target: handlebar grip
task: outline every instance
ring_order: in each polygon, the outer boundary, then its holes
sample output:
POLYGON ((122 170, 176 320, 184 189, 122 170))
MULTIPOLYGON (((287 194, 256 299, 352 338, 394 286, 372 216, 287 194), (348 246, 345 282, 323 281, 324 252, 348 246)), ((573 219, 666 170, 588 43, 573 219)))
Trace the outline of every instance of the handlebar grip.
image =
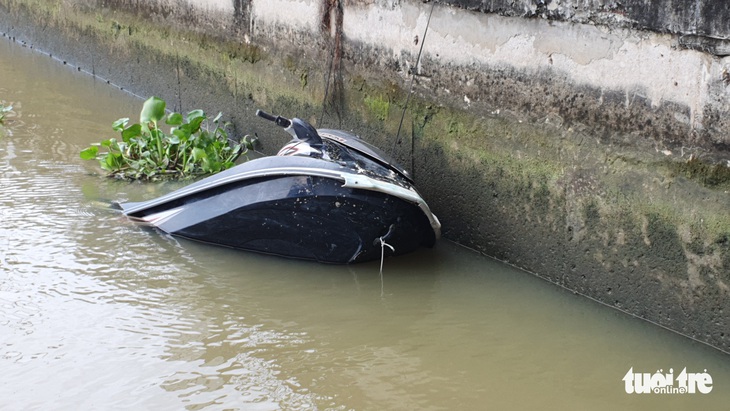
POLYGON ((291 120, 280 116, 274 116, 257 108, 256 115, 265 119, 273 122, 277 125, 283 128, 288 128, 291 124, 291 120))
POLYGON ((277 118, 274 116, 259 109, 257 109, 256 114, 258 116, 270 121, 275 122, 276 122, 277 118))

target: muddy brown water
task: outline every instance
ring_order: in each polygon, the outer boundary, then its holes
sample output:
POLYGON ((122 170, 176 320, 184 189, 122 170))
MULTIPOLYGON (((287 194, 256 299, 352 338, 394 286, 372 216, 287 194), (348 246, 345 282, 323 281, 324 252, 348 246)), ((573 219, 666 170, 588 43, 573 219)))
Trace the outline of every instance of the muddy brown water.
POLYGON ((730 356, 567 291, 443 240, 433 249, 386 260, 382 279, 376 263, 348 266, 330 266, 246 253, 177 239, 131 223, 106 206, 110 200, 146 200, 174 189, 176 184, 136 184, 105 179, 96 163, 82 161, 77 153, 89 144, 113 136, 110 124, 119 117, 137 117, 143 101, 47 56, 0 37, 0 101, 14 106, 0 133, 0 409, 151 409, 332 410, 631 409, 726 409, 730 403, 730 356), (623 379, 628 371, 679 375, 683 368, 690 373, 706 373, 713 378, 709 394, 627 394, 623 379))

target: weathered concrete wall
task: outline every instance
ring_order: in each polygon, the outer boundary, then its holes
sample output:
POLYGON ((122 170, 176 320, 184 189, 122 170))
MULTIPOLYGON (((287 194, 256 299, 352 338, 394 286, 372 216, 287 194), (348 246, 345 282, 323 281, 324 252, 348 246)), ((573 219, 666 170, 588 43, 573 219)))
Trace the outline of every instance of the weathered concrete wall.
POLYGON ((397 156, 414 171, 420 189, 442 221, 446 237, 526 269, 563 286, 729 351, 730 347, 730 61, 722 52, 728 33, 728 7, 721 1, 624 2, 592 1, 444 1, 434 4, 420 66, 414 67, 432 5, 410 0, 208 0, 204 1, 170 0, 0 0, 0 31, 63 56, 72 63, 143 95, 158 94, 178 109, 224 110, 242 133, 257 132, 271 151, 286 138, 268 132, 252 113, 258 108, 300 116, 322 125, 354 129, 397 156), (417 76, 402 135, 403 144, 393 142, 413 72, 417 76))
POLYGON ((730 8, 726 2, 715 0, 672 0, 662 1, 628 0, 619 1, 611 0, 461 0, 443 0, 444 3, 467 9, 510 16, 570 21, 585 24, 603 24, 625 28, 638 28, 657 32, 704 36, 719 40, 730 38, 730 8))

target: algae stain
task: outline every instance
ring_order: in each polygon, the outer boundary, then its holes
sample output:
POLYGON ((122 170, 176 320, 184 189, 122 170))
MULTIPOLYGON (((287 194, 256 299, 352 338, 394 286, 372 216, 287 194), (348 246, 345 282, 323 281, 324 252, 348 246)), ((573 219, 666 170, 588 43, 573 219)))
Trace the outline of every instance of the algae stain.
POLYGON ((457 120, 455 119, 449 119, 446 129, 447 134, 452 135, 458 135, 463 134, 463 124, 457 120))
POLYGON ((722 189, 723 188, 730 188, 730 167, 722 164, 717 164, 713 165, 705 162, 696 157, 691 157, 687 162, 674 162, 670 163, 669 168, 675 175, 679 175, 691 180, 696 181, 708 188, 722 189))
POLYGON ((230 60, 234 60, 238 59, 242 61, 254 64, 263 59, 263 52, 258 46, 246 44, 237 44, 233 42, 220 42, 222 48, 229 58, 230 60))
POLYGON ((300 85, 302 89, 305 89, 308 83, 308 71, 304 71, 300 74, 299 79, 300 85))
POLYGON ((385 99, 381 96, 375 97, 369 95, 364 98, 364 103, 367 108, 372 115, 379 121, 384 122, 387 120, 391 105, 389 100, 385 99))

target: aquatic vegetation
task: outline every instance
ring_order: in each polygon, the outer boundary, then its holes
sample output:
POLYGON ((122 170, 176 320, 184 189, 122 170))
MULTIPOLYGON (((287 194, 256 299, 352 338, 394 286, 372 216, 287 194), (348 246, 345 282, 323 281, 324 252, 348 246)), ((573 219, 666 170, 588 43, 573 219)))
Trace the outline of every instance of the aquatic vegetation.
POLYGON ((0 102, 0 124, 4 124, 6 114, 12 111, 14 107, 10 106, 6 106, 4 102, 0 102))
POLYGON ((231 167, 239 156, 246 153, 251 146, 251 142, 245 137, 241 142, 231 140, 221 121, 221 112, 210 122, 203 110, 193 110, 185 116, 176 112, 166 114, 166 102, 158 97, 151 97, 144 103, 140 116, 140 122, 129 125, 129 118, 122 118, 114 122, 112 126, 113 130, 120 133, 120 139, 111 138, 82 150, 79 157, 86 160, 98 160, 102 169, 108 171, 110 176, 124 179, 147 180, 158 180, 164 178, 184 178, 216 173, 231 167), (162 120, 171 127, 169 133, 165 133, 160 127, 162 120), (100 153, 100 148, 105 149, 106 153, 100 153), (212 131, 208 128, 212 124, 212 131))

